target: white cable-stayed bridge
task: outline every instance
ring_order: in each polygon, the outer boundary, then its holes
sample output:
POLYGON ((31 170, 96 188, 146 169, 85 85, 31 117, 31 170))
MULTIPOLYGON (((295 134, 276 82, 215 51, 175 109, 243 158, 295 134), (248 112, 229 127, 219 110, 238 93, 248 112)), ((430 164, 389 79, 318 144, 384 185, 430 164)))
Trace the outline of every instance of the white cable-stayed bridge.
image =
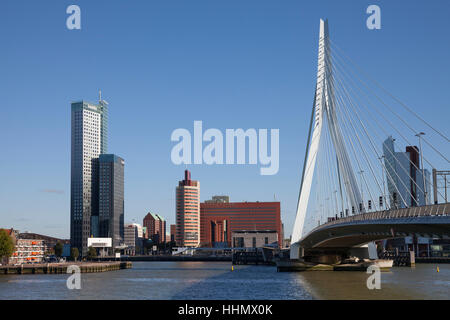
MULTIPOLYGON (((426 237, 441 238, 450 238, 450 204, 447 199, 447 192, 436 187, 436 173, 449 168, 449 139, 447 135, 435 127, 367 74, 340 47, 330 40, 327 21, 320 20, 317 80, 301 180, 296 217, 291 240, 291 259, 299 259, 305 254, 305 250, 333 248, 344 251, 350 248, 359 247, 377 240, 407 236, 414 234, 426 237)), ((431 112, 431 103, 424 112, 431 112)))

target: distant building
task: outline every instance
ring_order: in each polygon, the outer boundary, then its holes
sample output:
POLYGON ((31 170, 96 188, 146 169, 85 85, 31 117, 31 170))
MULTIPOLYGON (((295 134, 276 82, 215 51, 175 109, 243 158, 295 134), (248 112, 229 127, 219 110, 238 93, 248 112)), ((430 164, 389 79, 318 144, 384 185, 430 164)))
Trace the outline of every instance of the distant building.
POLYGON ((151 239, 156 243, 162 243, 166 242, 166 222, 164 218, 157 214, 149 213, 144 217, 143 221, 143 225, 147 228, 149 237, 151 239))
POLYGON ((62 257, 70 257, 71 253, 71 247, 70 243, 66 243, 68 244, 64 244, 63 247, 62 257))
POLYGON ((20 263, 18 264, 30 263, 34 262, 38 263, 43 261, 45 247, 44 244, 44 240, 32 239, 25 239, 17 238, 15 242, 15 250, 9 261, 10 264, 15 264, 20 263))
POLYGON ((394 140, 391 136, 383 142, 383 149, 385 169, 385 173, 389 195, 390 205, 391 208, 400 208, 422 206, 427 203, 431 205, 431 183, 430 172, 426 169, 423 170, 425 174, 425 185, 420 161, 419 149, 415 146, 406 146, 406 152, 395 152, 394 140), (425 202, 425 193, 427 200, 425 202))
POLYGON ((275 230, 257 231, 247 231, 244 230, 240 231, 232 231, 232 248, 259 248, 267 246, 273 246, 278 247, 278 238, 279 238, 278 234, 275 230))
POLYGON ((211 200, 206 200, 205 203, 229 203, 229 196, 213 196, 211 200))
POLYGON ((170 227, 170 240, 171 242, 175 242, 176 234, 176 226, 175 224, 171 224, 170 227))
POLYGON ((98 230, 97 235, 93 234, 94 237, 112 238, 112 249, 121 245, 124 240, 124 160, 113 154, 101 154, 98 159, 99 171, 98 169, 99 185, 99 189, 98 196, 99 200, 98 211, 98 230))
POLYGON ((69 244, 70 244, 70 240, 68 239, 61 239, 44 235, 34 233, 30 233, 26 232, 24 233, 20 233, 18 234, 18 238, 22 239, 37 240, 43 240, 44 248, 44 253, 46 253, 54 250, 55 245, 59 242, 64 245, 69 244))
POLYGON ((126 224, 124 227, 124 240, 125 244, 127 247, 127 249, 125 249, 126 253, 133 255, 135 254, 136 245, 138 236, 138 232, 137 227, 133 224, 126 224))
POLYGON ((231 247, 232 243, 232 233, 236 231, 266 231, 268 230, 275 231, 278 237, 277 242, 280 247, 282 244, 282 227, 280 215, 280 202, 205 202, 200 204, 201 212, 201 247, 222 247, 226 246, 231 247))
POLYGON ((129 254, 133 255, 136 254, 141 254, 145 251, 143 247, 145 242, 144 234, 142 225, 135 223, 129 223, 125 224, 124 231, 125 246, 129 247, 125 251, 129 254))
POLYGON ((149 239, 149 237, 148 228, 144 226, 143 227, 143 238, 145 239, 149 239))
POLYGON ((189 171, 185 169, 185 179, 179 182, 178 186, 176 188, 176 242, 178 246, 185 247, 198 247, 200 243, 200 183, 197 181, 191 180, 191 176, 189 171))
MULTIPOLYGON (((419 149, 415 146, 407 146, 405 152, 395 152, 394 140, 391 135, 383 142, 383 149, 385 169, 385 174, 387 182, 389 201, 391 208, 401 208, 421 206, 428 204, 432 204, 431 199, 431 181, 430 172, 426 169, 423 170, 425 177, 425 184, 422 172, 422 165, 420 163, 420 156, 419 149)), ((430 253, 430 249, 434 239, 419 237, 406 237, 404 238, 390 239, 383 242, 387 249, 392 248, 397 248, 401 251, 407 251, 411 250, 415 251, 416 256, 428 256, 430 253)))

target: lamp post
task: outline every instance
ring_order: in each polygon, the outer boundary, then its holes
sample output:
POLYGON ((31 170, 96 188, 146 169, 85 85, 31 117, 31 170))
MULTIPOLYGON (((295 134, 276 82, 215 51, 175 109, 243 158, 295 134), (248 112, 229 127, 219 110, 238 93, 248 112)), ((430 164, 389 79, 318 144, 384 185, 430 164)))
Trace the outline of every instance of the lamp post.
MULTIPOLYGON (((362 170, 358 172, 360 175, 361 192, 361 198, 362 206, 362 210, 364 210, 364 204, 363 187, 363 175, 364 171, 362 170)), ((360 213, 362 213, 361 211, 360 213)))
POLYGON ((385 168, 383 166, 383 159, 386 157, 383 155, 379 158, 381 165, 382 174, 383 188, 383 196, 384 206, 386 206, 386 189, 384 176, 384 172, 385 168))
POLYGON ((421 159, 422 170, 422 174, 424 190, 424 197, 425 205, 428 205, 427 200, 427 191, 425 177, 424 171, 423 152, 421 142, 421 136, 426 134, 423 132, 421 132, 415 135, 416 136, 417 136, 419 140, 419 151, 421 159))

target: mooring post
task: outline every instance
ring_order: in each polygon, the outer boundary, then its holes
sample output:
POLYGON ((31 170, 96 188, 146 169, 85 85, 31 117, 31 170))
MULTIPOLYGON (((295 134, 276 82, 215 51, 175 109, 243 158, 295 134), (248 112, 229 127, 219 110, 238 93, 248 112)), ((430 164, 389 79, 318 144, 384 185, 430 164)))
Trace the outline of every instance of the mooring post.
POLYGON ((414 251, 410 251, 410 265, 411 267, 415 267, 415 253, 414 251))

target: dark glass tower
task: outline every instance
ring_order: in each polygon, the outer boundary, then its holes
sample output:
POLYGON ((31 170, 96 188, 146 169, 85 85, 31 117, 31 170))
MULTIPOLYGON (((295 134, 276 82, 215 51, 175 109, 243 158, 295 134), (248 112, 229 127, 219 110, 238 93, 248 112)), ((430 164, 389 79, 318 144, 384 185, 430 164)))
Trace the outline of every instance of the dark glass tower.
POLYGON ((100 154, 98 161, 98 176, 99 182, 98 201, 98 236, 103 237, 112 238, 112 249, 120 245, 124 240, 124 160, 113 154, 100 154))

